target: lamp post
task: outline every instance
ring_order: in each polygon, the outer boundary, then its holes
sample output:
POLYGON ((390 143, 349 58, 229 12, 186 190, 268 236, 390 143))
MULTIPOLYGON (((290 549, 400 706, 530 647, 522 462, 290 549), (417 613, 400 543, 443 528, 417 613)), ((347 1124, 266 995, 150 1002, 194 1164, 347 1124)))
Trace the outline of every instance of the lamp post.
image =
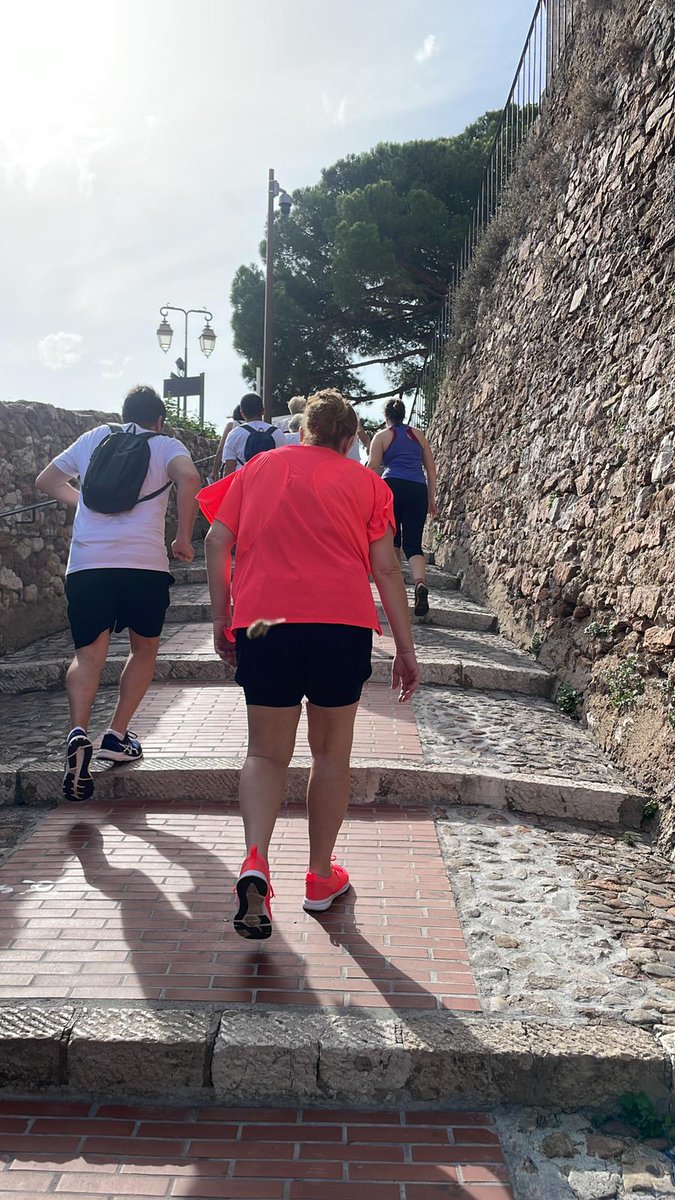
MULTIPOLYGON (((172 344, 173 330, 168 321, 167 316, 169 311, 182 313, 184 317, 184 354, 182 362, 183 374, 186 380, 188 376, 188 319, 190 314, 200 314, 206 317, 205 325, 199 338, 200 348, 205 356, 209 357, 215 347, 216 335, 210 324, 214 315, 207 309, 186 309, 168 304, 160 308, 161 321, 156 331, 160 348, 166 354, 172 344)), ((187 395, 183 396, 184 404, 184 415, 186 415, 187 401, 187 395)), ((203 425, 203 413, 200 421, 203 425)))
POLYGON ((279 207, 283 216, 289 216, 292 204, 291 196, 283 189, 275 178, 274 169, 269 169, 268 192, 265 295, 264 323, 263 374, 262 386, 264 418, 266 422, 271 422, 274 340, 274 201, 279 196, 279 207))

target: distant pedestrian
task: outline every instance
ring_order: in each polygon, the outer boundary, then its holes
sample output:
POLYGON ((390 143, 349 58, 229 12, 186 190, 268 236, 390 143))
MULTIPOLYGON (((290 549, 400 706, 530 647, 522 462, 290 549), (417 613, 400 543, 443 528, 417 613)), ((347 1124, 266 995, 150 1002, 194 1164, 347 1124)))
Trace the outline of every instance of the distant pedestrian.
POLYGON ((232 430, 242 424, 242 418, 240 406, 238 404, 234 409, 230 420, 226 423, 215 455, 212 475, 214 479, 218 479, 221 473, 223 458, 223 452, 226 440, 232 430))
POLYGON ((307 397, 300 395, 294 395, 288 402, 288 407, 290 416, 285 416, 272 419, 275 427, 285 432, 288 430, 292 417, 303 414, 307 401, 307 397))
POLYGON ((289 445, 293 444, 297 445, 301 443, 301 430, 303 419, 303 415, 298 413, 290 418, 285 434, 286 444, 289 445))
POLYGON ((236 886, 239 905, 234 921, 235 930, 245 938, 269 938, 271 931, 271 888, 268 849, 284 794, 304 696, 307 701, 308 736, 312 760, 307 796, 310 847, 304 906, 309 911, 324 911, 350 887, 347 870, 333 861, 333 850, 350 798, 350 758, 355 718, 364 683, 371 675, 372 630, 381 631, 369 578, 372 573, 397 647, 391 675, 401 702, 409 699, 419 686, 419 671, 413 646, 407 598, 393 544, 394 519, 391 492, 378 476, 346 458, 357 428, 357 414, 338 392, 325 390, 309 398, 303 418, 303 444, 259 456, 234 476, 201 491, 199 501, 212 525, 205 542, 216 651, 223 661, 237 667, 236 680, 245 692, 249 735, 247 758, 241 773, 239 797, 248 850, 236 886), (234 542, 238 543, 233 611, 230 555, 234 542), (274 623, 264 637, 248 637, 260 629, 262 618, 274 623))
POLYGON ((426 576, 426 561, 422 546, 422 537, 427 515, 436 516, 436 471, 431 448, 424 434, 410 425, 404 424, 405 408, 403 400, 389 400, 385 408, 386 429, 377 433, 372 441, 368 466, 379 472, 383 466, 382 476, 393 492, 396 527, 394 544, 400 551, 401 545, 409 563, 414 586, 414 612, 416 616, 425 616, 429 610, 426 576))
POLYGON ((360 445, 363 445, 368 454, 371 444, 371 439, 364 427, 357 413, 357 433, 348 452, 348 457, 358 462, 361 462, 360 445))
POLYGON ((265 451, 285 446, 285 437, 283 431, 263 420, 263 401, 257 393, 249 393, 242 398, 239 405, 243 422, 231 431, 225 441, 222 454, 223 462, 223 478, 242 468, 252 458, 265 451))
POLYGON ((68 735, 63 789, 66 800, 83 801, 93 795, 94 783, 89 770, 93 749, 87 730, 112 632, 129 629, 130 653, 122 673, 117 705, 96 757, 105 761, 118 762, 139 759, 143 752, 139 741, 129 730, 129 725, 152 680, 172 581, 165 543, 165 517, 171 483, 177 484, 177 530, 171 553, 186 563, 194 557, 191 538, 197 508, 195 500, 201 479, 186 447, 175 438, 163 435, 166 405, 152 388, 140 385, 130 391, 124 401, 121 427, 102 425, 88 431, 49 464, 36 479, 37 489, 76 509, 66 580, 69 619, 76 652, 66 677, 72 729, 68 735), (77 491, 69 481, 78 478, 82 489, 77 491))

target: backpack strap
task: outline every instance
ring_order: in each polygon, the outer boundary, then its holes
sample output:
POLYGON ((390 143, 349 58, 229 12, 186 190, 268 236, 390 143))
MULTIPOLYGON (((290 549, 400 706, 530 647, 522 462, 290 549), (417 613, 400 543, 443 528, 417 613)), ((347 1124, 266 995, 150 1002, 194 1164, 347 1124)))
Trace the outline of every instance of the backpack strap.
POLYGON ((153 499, 168 489, 173 486, 173 481, 169 480, 166 484, 152 492, 138 499, 137 504, 153 499))

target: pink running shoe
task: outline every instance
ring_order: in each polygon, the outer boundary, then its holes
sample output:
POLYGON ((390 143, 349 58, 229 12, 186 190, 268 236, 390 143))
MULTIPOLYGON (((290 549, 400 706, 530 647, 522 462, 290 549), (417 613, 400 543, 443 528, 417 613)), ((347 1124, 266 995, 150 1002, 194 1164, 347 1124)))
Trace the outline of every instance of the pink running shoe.
POLYGON ((349 874, 346 869, 333 861, 331 875, 325 878, 313 872, 308 872, 306 878, 306 892, 303 907, 306 911, 324 911, 330 908, 334 900, 346 892, 350 886, 349 874))
POLYGON ((267 860, 258 853, 257 846, 253 846, 249 855, 243 862, 239 877, 234 889, 239 899, 239 907, 234 917, 234 927, 236 932, 244 938, 260 940, 270 938, 272 930, 272 918, 270 901, 274 894, 270 880, 269 866, 267 860))

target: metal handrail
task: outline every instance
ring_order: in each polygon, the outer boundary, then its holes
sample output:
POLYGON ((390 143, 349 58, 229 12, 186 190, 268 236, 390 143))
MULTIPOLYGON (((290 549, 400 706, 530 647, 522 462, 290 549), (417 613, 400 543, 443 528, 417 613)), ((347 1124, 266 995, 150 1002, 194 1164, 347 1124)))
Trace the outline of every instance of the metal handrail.
POLYGON ((34 504, 23 506, 0 513, 0 519, 3 519, 19 515, 23 513, 49 507, 56 506, 60 501, 53 499, 47 501, 34 503, 34 504))
POLYGON ((471 263, 481 235, 497 214, 507 185, 517 165, 520 151, 538 122, 555 73, 571 42, 578 14, 579 0, 538 0, 513 82, 500 118, 478 195, 469 219, 466 236, 452 270, 452 279, 430 345, 428 356, 420 371, 418 386, 421 393, 416 408, 418 422, 425 429, 431 421, 447 365, 449 350, 454 331, 455 299, 458 288, 471 263))

